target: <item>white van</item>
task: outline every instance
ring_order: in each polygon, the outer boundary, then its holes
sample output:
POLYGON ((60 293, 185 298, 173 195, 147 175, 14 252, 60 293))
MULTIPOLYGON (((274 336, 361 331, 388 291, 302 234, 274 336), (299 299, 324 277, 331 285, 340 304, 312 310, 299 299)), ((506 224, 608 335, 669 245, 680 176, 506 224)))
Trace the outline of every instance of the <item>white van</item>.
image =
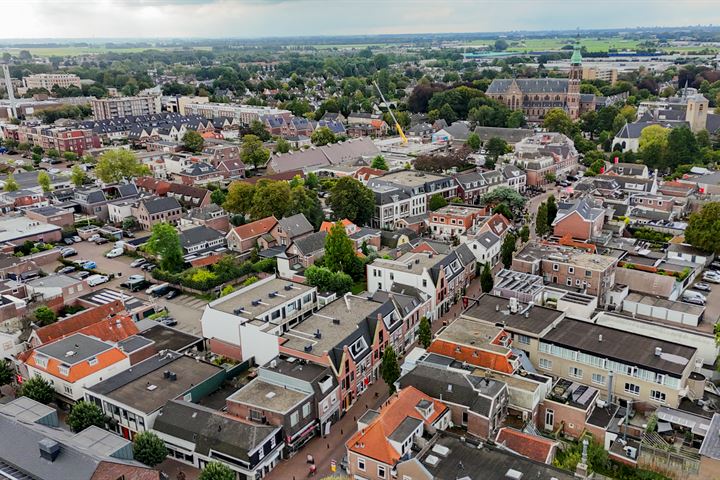
POLYGON ((88 284, 92 287, 105 283, 109 281, 109 277, 108 276, 96 274, 91 276, 86 279, 88 284))

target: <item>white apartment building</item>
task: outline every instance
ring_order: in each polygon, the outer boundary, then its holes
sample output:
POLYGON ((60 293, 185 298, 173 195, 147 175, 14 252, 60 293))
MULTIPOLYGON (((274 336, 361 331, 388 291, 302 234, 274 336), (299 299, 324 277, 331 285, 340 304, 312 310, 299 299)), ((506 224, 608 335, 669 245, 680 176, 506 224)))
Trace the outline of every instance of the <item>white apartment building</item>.
POLYGON ((92 100, 91 104, 94 120, 103 120, 131 116, 152 115, 161 112, 161 104, 159 96, 137 96, 133 97, 104 98, 92 100))
POLYGON ((25 77, 23 77, 23 84, 25 88, 30 89, 42 88, 51 91, 55 85, 62 88, 73 86, 81 88, 81 82, 79 77, 74 74, 59 74, 36 74, 25 77))

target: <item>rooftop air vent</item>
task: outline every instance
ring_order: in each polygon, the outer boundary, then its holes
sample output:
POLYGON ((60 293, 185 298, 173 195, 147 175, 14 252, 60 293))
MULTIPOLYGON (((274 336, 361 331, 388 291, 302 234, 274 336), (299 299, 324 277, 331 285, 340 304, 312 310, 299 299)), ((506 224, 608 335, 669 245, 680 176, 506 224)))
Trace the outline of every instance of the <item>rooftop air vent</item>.
POLYGON ((332 321, 333 324, 336 325, 340 325, 340 319, 338 318, 333 318, 332 321))
POLYGON ((53 463, 60 453, 61 445, 56 441, 48 438, 44 438, 38 442, 40 457, 53 463))
POLYGON ((313 348, 313 346, 311 345, 307 345, 304 347, 304 351, 307 353, 311 352, 313 348))

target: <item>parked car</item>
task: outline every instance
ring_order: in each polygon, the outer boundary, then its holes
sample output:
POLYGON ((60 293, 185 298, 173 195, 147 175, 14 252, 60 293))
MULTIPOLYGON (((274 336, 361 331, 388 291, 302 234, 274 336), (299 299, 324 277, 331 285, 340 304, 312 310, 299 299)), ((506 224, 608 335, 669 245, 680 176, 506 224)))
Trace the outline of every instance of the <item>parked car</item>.
POLYGON ((66 266, 57 271, 58 274, 67 274, 76 271, 76 267, 72 266, 66 266))
POLYGON ((177 325, 177 321, 172 317, 161 317, 156 320, 161 324, 167 326, 175 326, 177 325))
POLYGON ((86 270, 91 270, 97 268, 97 266, 96 262, 92 261, 85 261, 81 263, 81 267, 86 270))
POLYGON ((146 270, 149 272, 150 272, 157 268, 157 265, 154 264, 150 264, 146 270))
POLYGON ((93 242, 99 238, 101 238, 101 235, 97 234, 92 234, 88 239, 88 241, 93 242))
POLYGON ((708 271, 704 273, 702 279, 703 281, 718 284, 720 284, 720 274, 708 271))
POLYGON ((76 274, 77 278, 81 279, 81 280, 86 278, 90 276, 91 274, 90 272, 86 271, 80 271, 77 275, 76 274))
POLYGON ((151 263, 146 263, 140 267, 142 268, 140 269, 147 271, 151 271, 151 269, 155 267, 155 265, 151 263))
POLYGON ((703 300, 697 297, 687 297, 683 296, 682 300, 687 303, 689 303, 697 305, 704 306, 706 302, 703 300))
POLYGON ((66 258, 77 255, 78 252, 73 248, 63 248, 61 251, 61 257, 66 258))
POLYGON ((135 235, 131 232, 127 230, 125 230, 124 229, 123 234, 126 238, 135 238, 135 235))
POLYGON ((156 296, 161 296, 166 294, 171 288, 170 283, 163 283, 161 284, 152 286, 145 291, 146 294, 156 296))
POLYGON ((181 292, 179 290, 175 289, 171 289, 165 296, 165 299, 170 300, 174 299, 175 298, 180 295, 181 292))
POLYGON ((139 258, 130 263, 130 267, 135 268, 141 267, 143 265, 147 263, 147 260, 143 258, 139 258))
POLYGON ((700 282, 693 285, 693 288, 697 290, 702 291, 708 292, 711 291, 711 286, 707 283, 700 282))
POLYGON ((82 242, 82 238, 76 235, 72 237, 72 239, 75 243, 79 243, 82 242))
POLYGON ((98 245, 100 245, 105 244, 109 242, 106 238, 102 237, 100 237, 93 241, 98 245))
POLYGON ((63 241, 66 245, 70 245, 74 244, 73 238, 67 237, 63 239, 63 241))
POLYGON ((720 270, 720 261, 713 261, 709 266, 708 268, 711 270, 716 271, 720 270))
POLYGON ((113 248, 113 249, 106 253, 105 256, 107 258, 115 258, 123 255, 124 251, 122 248, 113 248))
POLYGON ((683 293, 683 298, 697 298, 703 301, 707 301, 707 300, 706 296, 696 291, 688 290, 683 293))
POLYGON ((104 275, 98 275, 93 275, 87 278, 87 283, 92 287, 105 283, 109 281, 109 277, 104 275))

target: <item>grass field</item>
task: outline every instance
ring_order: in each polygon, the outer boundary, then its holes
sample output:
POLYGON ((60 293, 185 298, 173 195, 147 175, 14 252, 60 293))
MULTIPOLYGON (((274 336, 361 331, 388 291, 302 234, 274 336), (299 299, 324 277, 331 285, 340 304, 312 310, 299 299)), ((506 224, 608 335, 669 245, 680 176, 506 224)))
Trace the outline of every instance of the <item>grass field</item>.
MULTIPOLYGON (((563 46, 575 43, 575 38, 569 37, 559 37, 557 38, 544 38, 520 40, 508 40, 509 46, 508 51, 515 52, 543 51, 548 50, 560 50, 563 46)), ((579 44, 590 52, 606 52, 611 49, 622 50, 636 50, 641 42, 636 40, 627 40, 620 37, 611 37, 609 38, 581 38, 579 44)), ((660 50, 668 52, 673 51, 683 52, 686 51, 696 51, 702 48, 695 46, 690 47, 686 46, 679 47, 661 47, 660 50)), ((495 40, 476 40, 468 43, 470 44, 485 45, 493 46, 495 40)), ((707 47, 715 52, 720 51, 718 47, 707 47)))
MULTIPOLYGON (((163 51, 176 50, 181 50, 177 47, 139 47, 117 48, 108 48, 100 45, 87 47, 67 45, 69 46, 28 48, 6 48, 0 47, 0 54, 6 52, 16 56, 22 50, 28 50, 32 55, 41 57, 58 56, 76 56, 90 54, 107 53, 111 52, 120 53, 135 53, 147 50, 159 50, 163 51)), ((210 50, 212 47, 191 47, 195 50, 210 50)))

